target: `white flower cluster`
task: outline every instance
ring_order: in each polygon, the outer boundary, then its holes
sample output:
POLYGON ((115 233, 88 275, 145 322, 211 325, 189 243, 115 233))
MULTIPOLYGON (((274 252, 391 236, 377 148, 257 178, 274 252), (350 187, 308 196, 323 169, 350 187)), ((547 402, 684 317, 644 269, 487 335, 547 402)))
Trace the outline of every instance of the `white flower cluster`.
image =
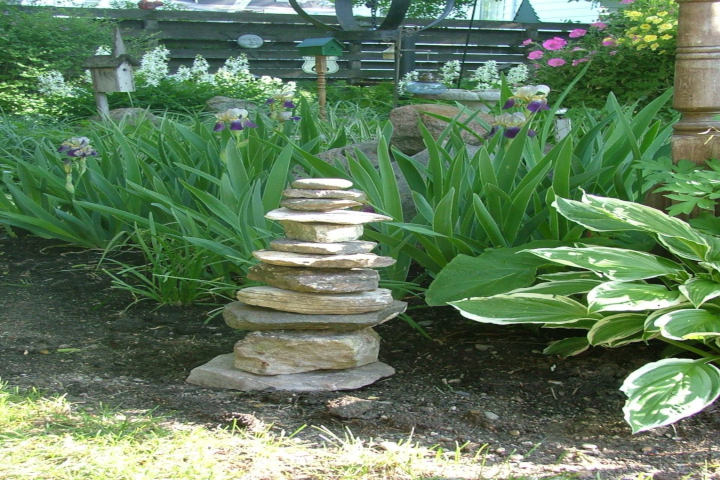
POLYGON ((447 87, 452 87, 455 83, 460 75, 461 67, 460 61, 456 60, 451 60, 442 65, 440 69, 440 81, 447 87))
POLYGON ((169 72, 168 62, 170 54, 168 49, 161 45, 142 55, 139 69, 137 71, 138 74, 143 76, 146 84, 150 86, 159 86, 161 80, 167 77, 169 72))
MULTIPOLYGON (((470 77, 470 80, 476 84, 476 90, 495 89, 501 87, 501 77, 498 69, 497 62, 493 60, 489 60, 483 65, 477 68, 470 77)), ((506 74, 506 80, 509 85, 517 85, 528 79, 528 68, 523 63, 509 69, 506 74)))
POLYGON ((406 87, 409 82, 417 82, 419 79, 419 72, 414 70, 413 71, 407 72, 400 80, 397 87, 399 95, 404 95, 406 92, 406 87))
POLYGON ((267 76, 263 76, 258 80, 263 87, 263 90, 267 93, 269 97, 293 97, 296 90, 296 83, 291 81, 285 83, 279 78, 267 76))
POLYGON ((51 70, 38 76, 38 90, 43 95, 49 96, 72 97, 74 94, 72 86, 67 84, 64 79, 62 73, 56 70, 51 70))

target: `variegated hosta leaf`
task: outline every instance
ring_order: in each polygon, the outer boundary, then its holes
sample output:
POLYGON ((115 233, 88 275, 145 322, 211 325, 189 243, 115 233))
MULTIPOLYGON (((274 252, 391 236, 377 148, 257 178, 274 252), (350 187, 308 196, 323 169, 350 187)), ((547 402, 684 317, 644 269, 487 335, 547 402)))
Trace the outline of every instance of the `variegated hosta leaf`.
POLYGON ((715 282, 707 279, 694 277, 688 280, 678 288, 682 293, 695 307, 699 307, 704 303, 716 297, 720 296, 720 283, 715 282))
POLYGON ((587 334, 587 339, 591 345, 603 345, 609 347, 617 347, 637 341, 642 341, 642 333, 644 330, 644 323, 646 316, 641 314, 627 314, 623 313, 606 317, 596 322, 587 334))
POLYGON ((614 231, 637 230, 639 228, 623 221, 613 218, 609 212, 601 208, 598 208, 579 201, 557 197, 552 205, 564 216, 570 220, 594 231, 614 231))
POLYGON ((621 282, 613 281, 601 284, 591 290, 587 295, 588 307, 590 312, 613 311, 634 311, 655 310, 680 304, 684 299, 678 291, 671 291, 662 285, 656 284, 621 282))
POLYGON ((459 310, 464 317, 480 322, 498 324, 541 324, 546 323, 561 324, 574 322, 581 319, 594 317, 588 314, 587 308, 582 304, 566 297, 549 295, 524 293, 511 295, 504 294, 487 297, 471 298, 448 303, 459 310))
POLYGON ((623 409, 626 420, 635 433, 670 424, 699 412, 717 399, 720 394, 720 370, 713 365, 698 360, 669 358, 647 364, 629 375, 621 387, 621 391, 628 397, 623 409))
POLYGON ((544 354, 549 355, 557 355, 563 357, 567 357, 577 355, 583 352, 589 348, 589 344, 586 337, 570 337, 553 342, 546 347, 543 351, 544 354))
POLYGON ((661 257, 646 253, 625 249, 595 246, 597 247, 566 247, 531 249, 527 251, 554 262, 561 264, 590 270, 611 280, 626 281, 632 281, 670 275, 676 275, 684 272, 683 268, 678 264, 661 257))
POLYGON ((542 282, 532 286, 515 289, 507 293, 535 293, 567 296, 582 293, 586 293, 603 282, 597 279, 567 280, 542 282))
POLYGON ((669 237, 675 237, 683 239, 699 246, 707 246, 704 236, 687 223, 675 217, 670 216, 657 209, 637 203, 612 198, 583 194, 582 202, 594 208, 608 212, 611 218, 631 225, 636 228, 652 233, 669 237))
POLYGON ((720 317, 717 313, 702 309, 682 309, 667 313, 657 318, 654 323, 660 330, 661 334, 667 338, 676 340, 701 339, 707 337, 720 336, 720 317))

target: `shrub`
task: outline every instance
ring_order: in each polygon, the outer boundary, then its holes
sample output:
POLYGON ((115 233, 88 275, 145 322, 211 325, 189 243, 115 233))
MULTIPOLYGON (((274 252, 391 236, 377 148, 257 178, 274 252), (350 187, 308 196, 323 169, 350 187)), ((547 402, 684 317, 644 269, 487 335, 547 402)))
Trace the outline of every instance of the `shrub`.
POLYGON ((561 91, 574 79, 580 67, 589 62, 588 72, 568 96, 568 105, 583 105, 599 108, 608 93, 614 92, 621 104, 630 104, 638 101, 645 104, 672 86, 674 73, 674 58, 677 21, 677 4, 672 0, 635 0, 586 29, 576 29, 569 33, 569 38, 555 37, 539 44, 528 39, 523 44, 528 50, 527 57, 531 62, 534 81, 550 85, 553 89, 561 91))

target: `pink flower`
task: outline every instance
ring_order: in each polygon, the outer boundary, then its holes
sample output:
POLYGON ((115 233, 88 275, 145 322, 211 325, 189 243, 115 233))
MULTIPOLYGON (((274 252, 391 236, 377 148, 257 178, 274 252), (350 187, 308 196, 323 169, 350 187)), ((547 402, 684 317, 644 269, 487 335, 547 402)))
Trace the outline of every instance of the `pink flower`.
POLYGON ((630 4, 634 3, 634 0, 621 0, 620 3, 623 4, 630 4))
POLYGON ((545 49, 553 51, 555 50, 559 50, 563 48, 567 45, 567 41, 560 37, 554 37, 545 41, 544 41, 542 45, 545 49))
POLYGON ((569 37, 572 38, 579 38, 585 36, 587 32, 587 30, 578 28, 579 29, 574 29, 569 33, 569 37))
POLYGON ((528 53, 528 59, 533 60, 539 59, 539 58, 543 57, 544 53, 543 51, 539 50, 535 50, 528 53))
POLYGON ((611 37, 607 37, 602 40, 602 45, 608 47, 612 46, 616 46, 617 43, 615 39, 611 37))
POLYGON ((610 51, 609 54, 609 55, 613 55, 613 56, 617 54, 617 52, 615 49, 614 51, 610 51))
POLYGON ((555 57, 556 58, 552 58, 547 61, 547 64, 552 67, 558 67, 566 64, 566 62, 564 59, 555 57))
POLYGON ((541 64, 535 63, 531 65, 536 69, 537 69, 541 68, 541 64))
POLYGON ((605 23, 600 21, 589 24, 592 25, 590 26, 602 31, 603 29, 607 28, 608 25, 605 23))
POLYGON ((521 46, 526 46, 532 43, 533 41, 533 39, 529 38, 525 40, 521 43, 521 46))
POLYGON ((572 61, 572 66, 576 66, 581 63, 583 63, 589 61, 589 59, 585 57, 584 58, 576 59, 572 61))
POLYGON ((587 50, 581 47, 575 47, 570 51, 574 52, 579 51, 585 51, 587 50))

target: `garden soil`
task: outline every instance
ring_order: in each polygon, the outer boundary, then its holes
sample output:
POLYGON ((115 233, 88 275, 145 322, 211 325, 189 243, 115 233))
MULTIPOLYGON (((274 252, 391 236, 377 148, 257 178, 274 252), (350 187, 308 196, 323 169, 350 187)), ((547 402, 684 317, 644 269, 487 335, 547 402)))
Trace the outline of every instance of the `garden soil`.
MULTIPOLYGON (((293 433, 304 425, 324 426, 342 436, 346 428, 356 437, 381 441, 413 440, 419 444, 454 450, 457 443, 470 452, 482 449, 481 460, 509 474, 548 478, 562 473, 596 479, 644 478, 640 474, 654 474, 654 480, 712 477, 720 461, 720 411, 717 406, 670 426, 633 436, 622 418, 623 394, 618 390, 624 378, 637 367, 660 357, 657 346, 636 345, 614 350, 596 349, 566 360, 541 354, 546 343, 568 333, 551 330, 536 330, 482 325, 463 318, 450 309, 412 309, 413 315, 433 339, 429 340, 398 318, 376 328, 382 339, 380 359, 396 368, 396 374, 357 391, 312 393, 244 392, 203 388, 185 383, 190 370, 220 354, 229 353, 242 334, 227 327, 220 316, 208 319, 212 307, 161 307, 145 301, 126 309, 132 299, 126 291, 113 289, 107 276, 96 268, 101 252, 77 249, 33 237, 10 238, 0 235, 0 379, 12 386, 34 387, 51 394, 62 394, 81 408, 102 404, 129 411, 150 411, 182 421, 216 427, 235 423, 253 428, 262 422, 277 432, 293 433), (350 396, 371 401, 355 412, 329 410, 328 405, 351 402, 350 396)), ((322 442, 320 429, 306 428, 297 435, 309 441, 322 442)))

